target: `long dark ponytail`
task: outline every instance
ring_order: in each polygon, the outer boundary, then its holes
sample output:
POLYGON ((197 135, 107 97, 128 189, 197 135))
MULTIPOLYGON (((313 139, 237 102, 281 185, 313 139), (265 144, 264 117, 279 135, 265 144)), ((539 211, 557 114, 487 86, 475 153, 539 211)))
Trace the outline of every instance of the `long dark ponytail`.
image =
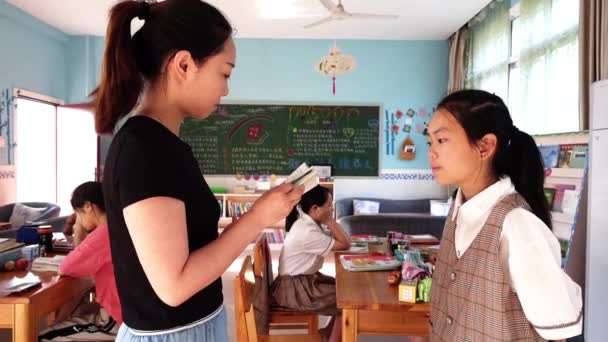
POLYGON ((471 144, 475 143, 487 134, 494 134, 497 138, 496 152, 492 164, 493 171, 497 177, 509 176, 516 189, 524 198, 530 206, 533 213, 551 229, 552 227, 551 216, 543 189, 544 185, 544 168, 541 156, 534 139, 528 134, 517 129, 514 125, 507 107, 499 96, 480 90, 461 90, 453 93, 444 98, 438 105, 452 114, 464 129, 471 144))
POLYGON ((137 103, 145 85, 154 83, 162 75, 165 62, 179 50, 187 50, 197 62, 203 62, 208 58, 220 52, 233 31, 231 25, 218 9, 200 0, 168 0, 158 3, 150 3, 143 1, 128 0, 119 2, 111 9, 106 36, 106 42, 99 85, 92 93, 95 112, 96 131, 101 134, 111 134, 118 120, 131 112, 137 103), (145 21, 143 27, 131 37, 131 21, 137 17, 145 21))
POLYGON ((329 189, 319 185, 317 185, 309 191, 302 196, 298 206, 295 206, 287 217, 285 227, 286 232, 289 232, 295 221, 299 218, 299 214, 297 209, 299 205, 301 209, 304 213, 309 213, 310 209, 315 205, 320 206, 324 205, 330 195, 329 189))

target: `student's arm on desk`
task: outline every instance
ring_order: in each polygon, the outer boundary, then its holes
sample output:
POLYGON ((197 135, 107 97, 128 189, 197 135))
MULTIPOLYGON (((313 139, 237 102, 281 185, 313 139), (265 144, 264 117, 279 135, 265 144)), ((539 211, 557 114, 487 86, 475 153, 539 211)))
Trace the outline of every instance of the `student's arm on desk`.
POLYGON ((329 218, 324 224, 328 227, 336 241, 332 250, 337 251, 342 250, 346 250, 350 249, 352 242, 348 235, 340 225, 333 218, 329 218))
POLYGON ((259 233, 262 229, 285 217, 300 199, 303 191, 302 187, 295 188, 290 184, 282 184, 268 191, 257 200, 252 208, 248 211, 215 241, 189 254, 185 206, 183 201, 168 197, 152 197, 132 204, 123 209, 123 214, 139 260, 152 287, 161 300, 171 306, 177 306, 185 301, 220 277, 245 248, 259 233), (159 253, 159 251, 171 251, 171 253, 159 253))
POLYGON ((109 241, 103 242, 104 236, 101 231, 97 231, 90 234, 72 251, 66 256, 60 265, 58 274, 76 277, 92 276, 104 265, 111 261, 109 245, 109 241))

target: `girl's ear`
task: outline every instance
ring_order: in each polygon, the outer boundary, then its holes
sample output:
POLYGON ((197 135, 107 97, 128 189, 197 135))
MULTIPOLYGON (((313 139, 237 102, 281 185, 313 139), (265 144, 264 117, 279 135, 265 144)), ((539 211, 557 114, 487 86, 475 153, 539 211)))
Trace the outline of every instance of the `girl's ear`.
POLYGON ((177 80, 181 82, 185 80, 188 76, 189 71, 191 70, 193 66, 191 54, 187 51, 183 50, 177 52, 167 63, 166 67, 170 74, 174 76, 177 80))
POLYGON ((486 160, 490 158, 495 154, 497 145, 497 139, 496 135, 492 133, 488 133, 481 138, 477 143, 477 146, 482 160, 486 160))

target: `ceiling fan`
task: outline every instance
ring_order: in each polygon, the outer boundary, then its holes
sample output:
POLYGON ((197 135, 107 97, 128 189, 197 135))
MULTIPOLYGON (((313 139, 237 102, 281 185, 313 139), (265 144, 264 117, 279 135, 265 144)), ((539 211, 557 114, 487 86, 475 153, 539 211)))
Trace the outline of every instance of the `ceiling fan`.
POLYGON ((365 13, 355 13, 347 12, 341 2, 341 0, 339 0, 337 5, 330 0, 319 0, 322 4, 329 12, 329 16, 319 20, 303 26, 305 28, 309 28, 313 27, 332 21, 337 21, 349 19, 353 18, 356 19, 394 19, 398 18, 398 15, 377 14, 365 13))

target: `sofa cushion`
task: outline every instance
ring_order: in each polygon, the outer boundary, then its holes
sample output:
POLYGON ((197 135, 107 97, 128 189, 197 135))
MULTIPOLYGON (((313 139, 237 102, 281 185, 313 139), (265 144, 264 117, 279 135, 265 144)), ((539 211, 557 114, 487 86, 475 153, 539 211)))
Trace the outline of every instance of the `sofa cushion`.
POLYGON ((10 223, 13 228, 21 227, 25 223, 33 220, 39 217, 47 208, 36 208, 27 206, 21 203, 15 203, 11 216, 9 220, 10 223))
POLYGON ((354 215, 371 214, 375 214, 379 213, 380 205, 380 203, 376 201, 362 200, 353 200, 353 205, 354 215))

